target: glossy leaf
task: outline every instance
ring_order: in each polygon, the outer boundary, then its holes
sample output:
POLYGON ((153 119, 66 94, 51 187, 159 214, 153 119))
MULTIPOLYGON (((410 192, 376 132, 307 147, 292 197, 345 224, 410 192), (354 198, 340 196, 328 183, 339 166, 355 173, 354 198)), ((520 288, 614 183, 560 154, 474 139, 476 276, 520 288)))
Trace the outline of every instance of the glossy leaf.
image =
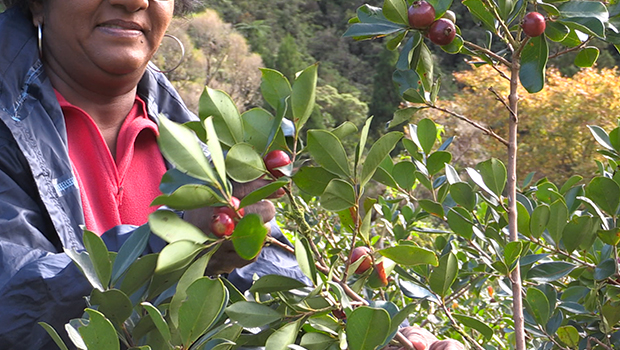
POLYGON ((520 233, 526 236, 531 236, 530 225, 530 214, 526 208, 521 202, 517 202, 517 212, 518 210, 517 224, 519 233, 520 233))
POLYGON ((556 333, 559 337, 560 341, 571 348, 576 348, 581 338, 577 330, 574 326, 570 325, 565 325, 567 326, 562 326, 558 329, 556 333))
POLYGON ((586 187, 586 196, 592 200, 597 205, 610 216, 614 216, 616 213, 620 204, 620 187, 614 180, 604 177, 594 177, 586 187))
POLYGON ((89 315, 89 324, 79 328, 79 333, 88 349, 91 350, 116 350, 120 349, 119 341, 114 327, 110 321, 106 319, 104 315, 98 311, 88 308, 84 311, 89 315))
POLYGON ((480 21, 481 21, 486 28, 492 32, 495 32, 496 26, 496 21, 493 15, 489 12, 484 4, 482 0, 464 0, 463 3, 469 10, 472 15, 480 21))
POLYGON ((213 117, 213 125, 220 141, 225 145, 230 147, 239 142, 243 141, 244 131, 242 119, 236 106, 229 95, 226 92, 205 87, 204 91, 200 98, 199 107, 199 115, 202 121, 211 116, 213 117))
POLYGON ((602 306, 602 313, 609 326, 615 326, 620 320, 620 303, 616 302, 608 301, 602 306))
POLYGON ((178 329, 180 333, 182 341, 186 348, 195 341, 213 325, 219 318, 224 311, 228 300, 228 291, 219 279, 211 279, 208 277, 202 277, 191 284, 187 290, 187 298, 182 304, 179 310, 179 324, 178 329), (208 299, 204 297, 208 295, 208 299))
POLYGON ((287 323, 279 329, 275 331, 272 335, 270 335, 265 344, 265 350, 288 350, 290 344, 294 344, 299 330, 300 320, 295 322, 287 323))
POLYGON ((131 316, 132 310, 132 303, 125 293, 116 289, 111 289, 101 292, 95 288, 91 294, 90 301, 90 305, 98 305, 97 310, 103 314, 109 320, 114 324, 120 327, 120 326, 125 320, 131 316))
POLYGON ((253 147, 258 153, 263 154, 267 149, 274 137, 282 120, 282 119, 274 116, 266 110, 259 108, 253 108, 243 113, 241 117, 242 117, 244 128, 244 141, 253 146, 253 147))
POLYGON ((160 311, 154 306, 148 302, 142 302, 141 305, 147 312, 152 321, 155 325, 161 336, 164 341, 169 342, 171 338, 170 328, 169 328, 160 311))
POLYGON ((605 38, 604 29, 604 24, 609 20, 609 15, 604 4, 596 2, 568 1, 557 7, 560 12, 561 20, 564 22, 568 22, 579 25, 581 31, 588 33, 594 34, 601 38, 605 38))
POLYGON ((383 13, 386 18, 391 21, 400 24, 408 25, 409 23, 407 14, 408 6, 406 0, 386 0, 383 4, 383 13))
POLYGON ((540 290, 534 287, 527 288, 526 299, 526 308, 531 315, 535 318, 536 322, 540 325, 545 325, 550 317, 549 302, 545 294, 540 290))
POLYGON ((257 214, 251 213, 252 214, 247 214, 237 223, 235 228, 231 237, 233 245, 237 254, 242 258, 248 260, 254 259, 260 252, 263 246, 269 230, 266 227, 262 222, 262 218, 257 214))
POLYGON ((226 165, 229 177, 240 183, 246 183, 257 179, 267 173, 263 159, 251 145, 246 143, 236 143, 229 151, 226 158, 226 165))
POLYGON ((268 197, 281 188, 289 184, 289 180, 285 179, 281 179, 270 182, 266 185, 255 190, 246 195, 241 201, 239 205, 241 209, 242 208, 258 202, 268 197))
POLYGON ((350 177, 350 172, 347 155, 341 142, 336 136, 329 132, 324 130, 308 130, 307 148, 315 161, 325 169, 335 174, 345 177, 350 177))
POLYGON ((457 182, 450 185, 450 194, 453 200, 458 204, 462 206, 469 211, 473 211, 475 207, 476 201, 476 195, 471 187, 468 183, 462 182, 457 182))
POLYGON ((392 151, 403 135, 401 132, 391 132, 384 135, 373 144, 363 164, 360 181, 360 186, 364 186, 371 178, 379 165, 388 154, 392 151))
POLYGON ((448 293, 458 274, 458 264, 457 257, 452 253, 448 253, 440 258, 438 267, 434 268, 430 276, 429 285, 433 291, 442 297, 445 297, 448 293))
POLYGON ((565 25, 561 23, 554 21, 549 21, 546 25, 545 34, 549 39, 556 42, 560 42, 564 40, 568 35, 570 33, 570 29, 565 25))
POLYGON ((121 283, 120 288, 125 294, 130 296, 140 289, 145 283, 151 279, 153 273, 154 273, 157 262, 158 256, 157 254, 148 254, 137 259, 128 269, 121 283))
POLYGON ((433 146, 436 140, 437 134, 437 130, 436 125, 431 119, 426 118, 418 122, 416 134, 422 148, 425 154, 430 154, 433 146))
POLYGON ((153 233, 167 242, 171 243, 182 240, 195 242, 196 243, 204 243, 210 239, 206 234, 195 226, 182 219, 174 212, 167 210, 158 210, 149 215, 149 227, 153 233))
POLYGON ((174 328, 177 328, 179 323, 179 311, 181 306, 187 297, 187 291, 190 285, 191 285, 197 280, 204 276, 208 263, 215 250, 211 250, 193 262, 180 278, 177 284, 176 289, 169 306, 168 307, 168 312, 169 318, 174 328))
POLYGON ((214 125, 214 117, 207 117, 203 122, 206 134, 206 143, 209 150, 210 151, 211 161, 218 175, 219 183, 225 184, 226 174, 226 168, 225 164, 224 155, 214 125))
POLYGON ((450 185, 453 185, 462 181, 458 173, 455 168, 451 165, 447 163, 445 165, 445 171, 447 179, 450 185))
POLYGON ((408 191, 412 189, 415 183, 416 178, 415 173, 416 168, 412 162, 408 161, 402 161, 396 164, 395 163, 392 173, 394 179, 398 184, 402 188, 408 191))
POLYGON ((485 322, 481 321, 476 318, 467 315, 459 314, 453 314, 454 318, 464 325, 480 332, 486 340, 490 340, 493 336, 493 329, 486 324, 485 322))
MULTIPOLYGON (((412 36, 408 39, 406 43, 401 50, 397 63, 395 68, 400 71, 410 71, 411 67, 411 63, 414 51, 414 50, 422 41, 422 35, 418 31, 414 31, 412 36)), ((398 123, 394 123, 394 125, 398 125, 398 123)), ((402 89, 401 95, 404 91, 402 89)))
POLYGON ((151 204, 151 206, 158 206, 163 205, 169 208, 179 210, 190 210, 213 205, 221 201, 211 187, 203 185, 195 184, 188 184, 180 187, 171 194, 169 195, 161 195, 155 198, 151 204))
POLYGON ((400 245, 387 248, 378 251, 378 253, 392 260, 398 264, 410 266, 424 264, 429 264, 435 266, 439 265, 435 253, 427 249, 409 245, 400 245))
POLYGON ((532 213, 530 220, 530 231, 532 236, 537 238, 541 237, 541 236, 547 225, 550 219, 550 215, 551 211, 549 206, 545 204, 541 204, 536 207, 532 213))
POLYGON ((561 200, 557 200, 550 205, 550 209, 549 220, 547 224, 547 229, 550 235, 556 243, 556 244, 560 242, 564 228, 568 221, 569 214, 568 209, 565 203, 561 200))
POLYGON ((302 272, 316 284, 317 282, 317 271, 314 259, 310 245, 307 239, 301 235, 297 235, 294 245, 295 245, 295 255, 300 268, 302 272))
POLYGON ((315 105, 317 77, 318 64, 315 64, 303 70, 297 77, 292 87, 291 100, 291 104, 293 119, 297 133, 301 130, 311 115, 315 105))
POLYGON ((293 180, 299 189, 313 196, 319 196, 323 194, 328 184, 337 177, 337 176, 321 167, 314 167, 304 166, 295 173, 293 180))
POLYGON ((439 304, 439 301, 435 295, 429 290, 424 287, 414 283, 404 280, 399 281, 399 285, 404 295, 410 298, 415 299, 420 299, 429 300, 439 304))
POLYGON ((252 293, 260 293, 264 294, 290 290, 295 289, 302 288, 306 286, 304 283, 295 279, 279 275, 265 275, 258 279, 252 286, 249 290, 252 293))
POLYGON ((425 100, 419 89, 421 89, 420 85, 421 83, 420 78, 418 74, 415 70, 410 69, 408 70, 398 70, 393 73, 393 82, 397 85, 400 95, 406 100, 413 103, 424 103, 425 100))
POLYGON ((325 209, 336 212, 347 209, 355 205, 355 191, 352 185, 349 183, 340 179, 333 179, 328 185, 324 193, 321 197, 321 204, 325 209))
POLYGON ((523 49, 521 59, 521 66, 519 72, 519 78, 523 87, 530 93, 535 93, 540 91, 544 87, 546 66, 549 53, 548 45, 544 34, 530 39, 523 49))
POLYGON ((547 262, 539 264, 530 269, 527 275, 527 279, 535 281, 541 283, 547 283, 559 280, 567 275, 576 268, 576 265, 567 262, 557 261, 552 262, 547 262))
POLYGON ((505 187, 507 179, 507 171, 505 165, 499 160, 495 158, 490 159, 480 163, 476 165, 476 170, 478 170, 486 186, 490 189, 499 197, 502 193, 505 187))
POLYGON ((338 340, 335 338, 326 334, 317 332, 310 332, 304 334, 301 339, 300 344, 302 347, 308 350, 321 350, 330 348, 337 343, 338 340))
POLYGON ((205 249, 205 245, 189 240, 178 240, 165 246, 160 253, 158 259, 156 269, 156 273, 163 274, 186 267, 198 254, 205 249))
POLYGON ((592 218, 585 216, 580 216, 574 218, 568 222, 563 231, 562 236, 562 241, 566 249, 569 253, 573 251, 584 241, 588 241, 590 235, 593 234, 592 229, 592 218))
POLYGON ((430 175, 434 175, 445 168, 445 164, 449 163, 452 159, 451 153, 444 151, 436 151, 429 155, 427 159, 427 169, 430 175))
POLYGON ((451 230, 460 236, 466 238, 467 240, 471 240, 473 236, 473 217, 468 211, 461 207, 453 207, 448 211, 447 216, 447 220, 451 230))
POLYGON ((443 218, 444 214, 444 212, 443 208, 441 204, 434 201, 425 199, 422 199, 418 201, 418 205, 423 209, 430 214, 432 214, 440 218, 443 218))
POLYGON ((226 308, 225 312, 231 319, 238 322, 245 327, 260 327, 279 320, 283 317, 279 312, 267 306, 254 302, 237 302, 226 308))
POLYGON ((432 55, 429 49, 423 41, 416 48, 414 54, 413 61, 418 63, 415 68, 422 83, 423 89, 426 91, 430 91, 434 82, 433 73, 434 64, 432 55))
POLYGON ((382 309, 363 306, 355 309, 348 317, 346 327, 347 342, 350 350, 363 350, 372 349, 384 343, 390 329, 390 317, 387 311, 382 309))
POLYGON ((406 107, 408 108, 398 109, 398 110, 394 112, 394 117, 390 122, 390 127, 394 127, 403 123, 408 122, 416 115, 418 111, 419 111, 425 108, 423 107, 406 107))
POLYGON ((282 100, 290 95, 292 90, 289 82, 283 74, 275 70, 266 68, 261 68, 262 77, 261 84, 261 92, 264 99, 272 108, 277 109, 281 100, 282 100))
POLYGON ((584 68, 588 68, 593 66, 597 60, 599 56, 600 52, 597 47, 590 46, 586 47, 579 51, 575 58, 574 62, 576 66, 584 68))
POLYGON ((600 145, 611 151, 615 150, 606 131, 602 128, 598 126, 592 125, 588 125, 588 127, 595 139, 600 145))
POLYGON ((85 229, 83 237, 84 244, 97 276, 102 286, 107 287, 110 282, 112 271, 112 263, 110 260, 108 250, 102 239, 96 234, 85 229))
POLYGON ((215 182, 215 176, 213 170, 202 149, 194 133, 187 128, 171 121, 162 115, 159 118, 159 132, 158 143, 163 154, 170 163, 171 163, 180 171, 198 179, 211 182, 215 182))
POLYGON ((609 230, 599 230, 597 233, 598 237, 605 243, 614 246, 618 245, 620 242, 620 228, 617 227, 609 230))
POLYGON ((499 201, 499 197, 495 193, 495 192, 490 189, 485 183, 482 176, 481 175, 478 171, 472 168, 466 168, 466 170, 471 180, 479 187, 485 192, 490 195, 494 199, 498 201, 499 201))

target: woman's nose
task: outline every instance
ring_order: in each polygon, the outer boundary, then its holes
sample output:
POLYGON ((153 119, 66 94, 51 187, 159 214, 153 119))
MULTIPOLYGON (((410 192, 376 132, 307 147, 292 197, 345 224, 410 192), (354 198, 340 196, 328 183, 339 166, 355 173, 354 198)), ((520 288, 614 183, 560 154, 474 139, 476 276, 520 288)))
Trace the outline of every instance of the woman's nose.
POLYGON ((136 12, 140 10, 144 10, 148 8, 149 4, 149 0, 109 0, 112 5, 124 7, 128 12, 136 12))

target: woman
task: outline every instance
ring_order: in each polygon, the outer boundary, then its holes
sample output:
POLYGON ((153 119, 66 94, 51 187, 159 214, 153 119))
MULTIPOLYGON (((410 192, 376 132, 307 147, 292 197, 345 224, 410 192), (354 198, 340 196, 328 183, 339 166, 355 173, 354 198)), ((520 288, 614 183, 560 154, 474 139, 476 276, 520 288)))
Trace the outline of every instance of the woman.
MULTIPOLYGON (((195 116, 187 109, 168 81, 149 62, 159 45, 175 11, 179 12, 189 7, 189 0, 2 0, 9 10, 0 15, 0 174, 0 349, 55 349, 51 339, 36 322, 45 321, 61 331, 69 319, 80 316, 85 306, 82 297, 90 293, 90 287, 79 271, 64 253, 62 249, 83 249, 81 224, 101 235, 111 249, 118 249, 126 234, 145 221, 166 165, 156 146, 157 116, 161 113, 178 122, 194 120, 195 116)), ((232 278, 241 285, 254 274, 280 273, 302 279, 299 269, 292 269, 290 256, 279 259, 264 258, 264 254, 279 254, 263 250, 257 262, 244 268, 232 278), (283 265, 278 266, 271 262, 280 260, 283 265)), ((226 272, 249 263, 231 256, 219 256, 211 271, 226 272)), ((249 209, 261 213, 265 222, 273 217, 273 207, 268 201, 249 209)), ((200 219, 210 216, 190 211, 184 218, 206 230, 200 219)), ((152 252, 161 249, 163 243, 153 238, 150 245, 152 252)), ((415 335, 411 340, 429 338, 415 335)))

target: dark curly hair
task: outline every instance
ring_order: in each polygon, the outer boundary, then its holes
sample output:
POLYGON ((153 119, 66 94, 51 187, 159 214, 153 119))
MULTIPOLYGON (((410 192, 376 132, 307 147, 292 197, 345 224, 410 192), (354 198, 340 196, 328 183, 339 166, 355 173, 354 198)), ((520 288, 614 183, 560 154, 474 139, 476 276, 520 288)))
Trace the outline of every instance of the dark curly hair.
MULTIPOLYGON (((186 14, 190 12, 195 9, 200 2, 200 0, 175 0, 175 8, 174 15, 181 15, 186 14)), ((8 8, 15 6, 22 8, 25 12, 29 12, 29 4, 31 0, 0 0, 0 4, 4 4, 8 8)))

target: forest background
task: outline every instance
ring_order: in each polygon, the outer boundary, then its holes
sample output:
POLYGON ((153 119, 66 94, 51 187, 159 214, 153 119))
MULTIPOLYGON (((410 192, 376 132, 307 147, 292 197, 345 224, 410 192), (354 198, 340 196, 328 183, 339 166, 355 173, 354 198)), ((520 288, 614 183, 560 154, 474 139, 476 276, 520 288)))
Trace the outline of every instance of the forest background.
MULTIPOLYGON (((199 98, 205 85, 226 91, 243 111, 256 106, 264 106, 260 92, 261 67, 272 68, 280 71, 292 80, 296 72, 319 61, 319 78, 316 107, 307 128, 331 128, 349 120, 360 127, 369 116, 374 116, 371 137, 376 138, 397 125, 387 125, 403 102, 392 83, 393 68, 399 52, 387 50, 382 40, 356 42, 341 35, 346 31, 348 19, 355 16, 355 10, 364 3, 381 7, 381 1, 343 0, 288 0, 284 1, 210 0, 191 14, 176 19, 169 31, 183 42, 186 52, 182 65, 167 74, 190 108, 197 112, 199 98)), ((572 64, 574 55, 568 54, 549 61, 547 89, 537 94, 521 91, 520 167, 519 178, 523 179, 532 171, 536 171, 534 179, 546 178, 561 182, 576 173, 595 173, 596 150, 586 126, 594 124, 606 128, 616 125, 620 110, 620 82, 616 68, 620 61, 620 56, 612 44, 593 41, 602 52, 594 69, 581 69, 572 64)), ((470 62, 462 55, 449 55, 436 46, 430 46, 435 62, 435 74, 442 77, 442 87, 438 103, 480 122, 503 136, 505 119, 497 117, 504 108, 487 89, 492 86, 501 93, 508 91, 508 83, 484 65, 474 70, 477 62, 470 62)), ((428 116, 443 125, 446 137, 458 135, 454 141, 453 153, 457 167, 467 167, 492 156, 504 160, 506 151, 503 146, 455 119, 433 112, 421 111, 412 122, 428 116)), ((463 5, 456 1, 451 9, 456 13, 457 22, 463 33, 475 43, 485 43, 488 39, 463 5)), ((180 59, 180 47, 171 39, 165 39, 154 61, 165 70, 176 65, 180 59)), ((551 47, 551 57, 559 48, 551 47)))

